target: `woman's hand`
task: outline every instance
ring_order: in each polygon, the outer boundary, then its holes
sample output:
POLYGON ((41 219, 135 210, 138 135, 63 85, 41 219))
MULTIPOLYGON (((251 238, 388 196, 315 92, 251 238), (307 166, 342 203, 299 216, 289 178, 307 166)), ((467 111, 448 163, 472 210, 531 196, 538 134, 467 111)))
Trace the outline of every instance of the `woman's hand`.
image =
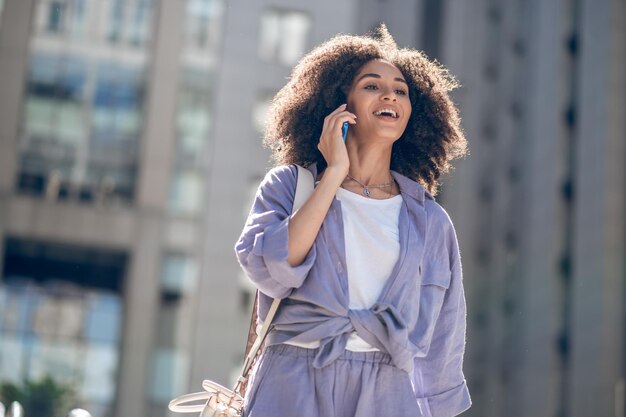
POLYGON ((327 166, 322 177, 309 198, 291 217, 288 227, 288 263, 293 267, 300 265, 309 253, 335 195, 338 189, 348 173, 350 163, 346 147, 342 135, 342 126, 344 122, 355 124, 356 115, 345 110, 347 105, 343 104, 325 118, 318 148, 327 162, 327 166))
POLYGON ((342 104, 325 118, 318 148, 327 162, 327 166, 333 171, 343 174, 343 178, 348 172, 350 164, 346 147, 342 135, 342 126, 345 121, 351 124, 356 124, 356 115, 346 110, 346 104, 342 104))

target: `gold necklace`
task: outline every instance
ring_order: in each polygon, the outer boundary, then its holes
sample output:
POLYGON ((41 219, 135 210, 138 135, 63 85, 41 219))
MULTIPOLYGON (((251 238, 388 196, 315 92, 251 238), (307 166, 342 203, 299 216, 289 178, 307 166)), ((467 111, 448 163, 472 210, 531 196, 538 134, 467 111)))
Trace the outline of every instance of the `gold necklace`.
POLYGON ((347 173, 347 177, 358 183, 362 188, 363 186, 363 194, 366 196, 371 198, 371 195, 370 188, 385 188, 392 187, 393 185, 393 178, 391 178, 391 181, 387 183, 379 184, 366 185, 360 182, 360 181, 348 174, 347 173))

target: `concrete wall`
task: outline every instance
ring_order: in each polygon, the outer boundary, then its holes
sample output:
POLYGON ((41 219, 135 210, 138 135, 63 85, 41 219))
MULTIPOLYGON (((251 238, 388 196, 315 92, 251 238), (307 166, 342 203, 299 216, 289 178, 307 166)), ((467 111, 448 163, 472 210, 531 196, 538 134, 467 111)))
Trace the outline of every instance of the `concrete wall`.
POLYGON ((446 2, 442 59, 464 86, 456 93, 470 145, 470 158, 456 164, 457 170, 443 188, 442 201, 454 220, 461 241, 468 302, 468 350, 466 374, 474 403, 467 416, 615 416, 623 416, 624 346, 624 277, 624 225, 625 175, 623 170, 625 129, 624 46, 624 2, 607 0, 599 2, 556 1, 514 2, 446 2))

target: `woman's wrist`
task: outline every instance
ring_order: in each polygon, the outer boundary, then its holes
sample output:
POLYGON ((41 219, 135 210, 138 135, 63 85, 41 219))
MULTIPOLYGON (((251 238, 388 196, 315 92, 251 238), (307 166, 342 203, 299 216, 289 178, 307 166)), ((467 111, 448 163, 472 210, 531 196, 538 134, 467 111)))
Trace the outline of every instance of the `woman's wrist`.
POLYGON ((334 186, 335 188, 339 188, 345 179, 348 173, 349 167, 328 166, 324 171, 323 175, 319 183, 325 183, 334 186))

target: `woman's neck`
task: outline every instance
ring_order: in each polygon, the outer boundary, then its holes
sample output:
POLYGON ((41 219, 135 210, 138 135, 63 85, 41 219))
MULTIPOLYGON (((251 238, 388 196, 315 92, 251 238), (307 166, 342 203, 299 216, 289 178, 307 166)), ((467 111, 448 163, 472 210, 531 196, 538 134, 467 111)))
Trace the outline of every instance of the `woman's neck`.
POLYGON ((348 154, 350 161, 349 175, 355 178, 362 183, 367 185, 374 184, 386 183, 390 181, 391 146, 384 146, 383 144, 371 145, 358 144, 356 141, 348 141, 347 146, 348 154))

